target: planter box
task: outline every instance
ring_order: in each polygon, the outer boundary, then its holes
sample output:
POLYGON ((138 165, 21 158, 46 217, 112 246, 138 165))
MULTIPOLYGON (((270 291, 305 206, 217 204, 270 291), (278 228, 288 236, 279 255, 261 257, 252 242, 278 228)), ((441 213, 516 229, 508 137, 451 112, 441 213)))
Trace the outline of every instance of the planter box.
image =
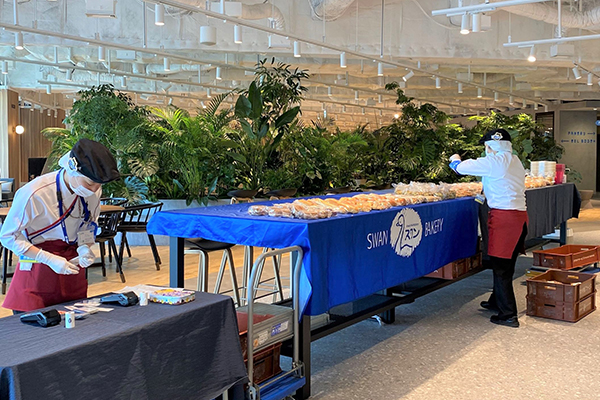
MULTIPOLYGON (((186 205, 186 200, 160 200, 163 204, 162 211, 203 207, 205 206, 199 204, 195 201, 189 206, 186 205)), ((149 246, 148 236, 144 233, 127 233, 127 239, 130 246, 149 246)), ((165 246, 169 245, 169 237, 160 235, 154 235, 157 246, 165 246)), ((208 206, 221 205, 230 204, 230 199, 221 199, 214 201, 209 201, 208 206)), ((117 246, 120 246, 120 240, 121 234, 116 237, 117 246)))

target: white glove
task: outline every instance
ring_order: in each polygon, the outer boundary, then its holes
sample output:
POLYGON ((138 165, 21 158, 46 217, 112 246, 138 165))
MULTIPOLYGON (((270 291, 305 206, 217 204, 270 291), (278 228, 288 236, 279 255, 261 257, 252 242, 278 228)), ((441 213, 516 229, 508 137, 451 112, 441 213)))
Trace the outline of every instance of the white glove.
POLYGON ((86 245, 83 245, 78 247, 77 252, 79 256, 78 258, 79 260, 79 266, 86 268, 90 266, 95 262, 95 258, 96 258, 90 247, 86 245))
POLYGON ((453 155, 449 158, 449 160, 450 162, 455 161, 461 161, 461 159, 460 155, 456 154, 455 154, 453 155))
POLYGON ((75 265, 72 264, 63 257, 58 256, 43 250, 40 250, 35 258, 39 262, 47 265, 54 271, 58 274, 70 275, 71 274, 79 274, 79 268, 75 265))

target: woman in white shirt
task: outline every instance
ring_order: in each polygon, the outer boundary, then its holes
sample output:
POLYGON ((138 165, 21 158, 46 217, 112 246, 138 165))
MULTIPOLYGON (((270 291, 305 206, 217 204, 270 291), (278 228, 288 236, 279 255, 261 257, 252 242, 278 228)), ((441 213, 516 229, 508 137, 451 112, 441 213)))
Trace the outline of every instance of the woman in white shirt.
POLYGON ((485 144, 486 156, 481 158, 462 161, 459 155, 452 155, 450 167, 461 175, 481 176, 484 194, 490 209, 488 217, 488 253, 494 276, 493 292, 488 301, 481 302, 481 307, 499 312, 490 318, 492 323, 518 328, 517 307, 512 282, 518 253, 524 251, 524 242, 527 232, 528 221, 525 198, 525 171, 521 162, 517 156, 513 155, 510 135, 505 129, 495 129, 483 136, 480 142, 485 144))
POLYGON ((100 209, 101 185, 120 178, 116 162, 108 149, 100 143, 86 139, 80 139, 71 151, 63 156, 59 162, 61 169, 36 178, 17 191, 10 209, 0 232, 0 243, 19 256, 19 262, 2 306, 17 312, 27 311, 87 297, 87 281, 84 273, 80 273, 80 267, 85 268, 93 264, 95 257, 90 247, 94 243, 100 209))

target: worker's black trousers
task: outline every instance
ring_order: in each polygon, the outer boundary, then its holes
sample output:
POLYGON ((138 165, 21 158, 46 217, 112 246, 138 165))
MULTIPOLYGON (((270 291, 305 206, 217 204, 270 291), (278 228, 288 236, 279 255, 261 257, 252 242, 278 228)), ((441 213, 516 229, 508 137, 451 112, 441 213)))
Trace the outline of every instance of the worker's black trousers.
POLYGON ((513 278, 515 270, 516 261, 520 251, 523 247, 525 238, 527 234, 527 227, 525 224, 522 229, 522 233, 510 259, 499 258, 491 256, 488 265, 493 271, 493 291, 488 301, 492 306, 496 306, 499 311, 498 316, 502 319, 506 319, 512 317, 517 316, 517 306, 513 288, 513 278))

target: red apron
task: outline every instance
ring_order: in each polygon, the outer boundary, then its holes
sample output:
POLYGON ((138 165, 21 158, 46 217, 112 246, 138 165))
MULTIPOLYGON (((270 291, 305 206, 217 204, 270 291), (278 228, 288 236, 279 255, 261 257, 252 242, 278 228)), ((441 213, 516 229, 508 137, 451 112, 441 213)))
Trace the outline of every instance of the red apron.
MULTIPOLYGON (((23 271, 17 266, 4 302, 2 306, 9 309, 21 311, 29 311, 87 297, 87 283, 85 271, 81 269, 79 274, 71 275, 56 274, 49 266, 39 263, 34 263, 30 271, 23 271)), ((77 257, 77 244, 71 245, 61 240, 51 240, 35 245, 37 247, 56 255, 61 256, 68 260, 77 257)))
MULTIPOLYGON (((510 210, 490 209, 488 216, 488 255, 495 257, 507 259, 511 259, 514 251, 518 243, 522 233, 523 225, 528 223, 528 216, 526 211, 510 210)), ((518 249, 521 251, 524 249, 518 249)))

